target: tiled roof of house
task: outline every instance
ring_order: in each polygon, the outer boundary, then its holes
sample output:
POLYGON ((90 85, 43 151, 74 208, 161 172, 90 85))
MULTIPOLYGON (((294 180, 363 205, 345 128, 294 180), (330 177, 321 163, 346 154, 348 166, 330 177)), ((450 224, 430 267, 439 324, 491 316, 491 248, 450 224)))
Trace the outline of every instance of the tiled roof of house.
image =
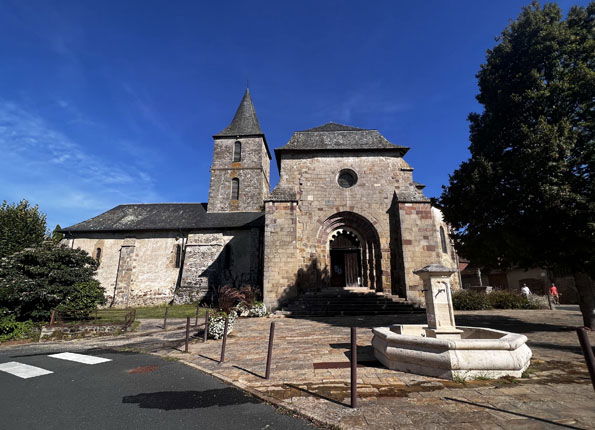
POLYGON ((117 206, 93 218, 63 229, 63 232, 125 231, 160 230, 194 230, 205 229, 261 227, 264 222, 264 214, 260 212, 243 212, 211 213, 207 212, 207 203, 162 203, 158 204, 126 204, 117 206))
POLYGON ((409 148, 397 145, 391 143, 376 130, 368 129, 363 129, 331 122, 321 126, 306 130, 295 132, 287 144, 274 150, 278 153, 293 151, 345 150, 389 150, 400 151, 403 156, 409 148))

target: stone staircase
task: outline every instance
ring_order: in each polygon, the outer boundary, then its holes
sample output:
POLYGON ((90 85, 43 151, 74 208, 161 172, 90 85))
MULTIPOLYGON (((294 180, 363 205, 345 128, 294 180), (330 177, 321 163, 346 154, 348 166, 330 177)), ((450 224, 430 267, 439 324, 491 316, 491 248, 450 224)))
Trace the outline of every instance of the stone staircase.
POLYGON ((345 316, 368 315, 390 315, 408 313, 420 313, 425 311, 401 298, 390 296, 359 288, 351 289, 326 289, 315 292, 307 292, 300 296, 283 308, 283 311, 288 313, 292 316, 345 316))

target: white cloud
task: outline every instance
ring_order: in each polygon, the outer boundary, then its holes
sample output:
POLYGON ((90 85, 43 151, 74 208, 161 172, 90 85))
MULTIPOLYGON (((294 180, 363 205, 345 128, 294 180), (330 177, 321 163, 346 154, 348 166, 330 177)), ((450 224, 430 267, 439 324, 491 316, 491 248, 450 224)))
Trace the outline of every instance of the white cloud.
POLYGON ((41 210, 48 214, 49 227, 53 223, 59 223, 63 226, 81 221, 120 203, 159 201, 159 197, 154 189, 154 181, 149 173, 129 162, 112 161, 96 155, 64 134, 40 116, 14 103, 0 100, 0 194, 0 200, 5 199, 15 201, 24 198, 40 205, 41 210))

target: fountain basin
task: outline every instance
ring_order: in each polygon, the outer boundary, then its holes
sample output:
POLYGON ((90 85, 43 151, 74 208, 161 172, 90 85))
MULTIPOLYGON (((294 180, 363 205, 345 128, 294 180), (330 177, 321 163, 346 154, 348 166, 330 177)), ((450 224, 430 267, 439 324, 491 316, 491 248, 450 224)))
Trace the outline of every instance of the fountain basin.
POLYGON ((372 344, 376 358, 385 366, 390 369, 446 379, 498 378, 504 376, 520 377, 529 365, 532 352, 526 344, 528 338, 523 335, 485 328, 461 326, 456 327, 460 332, 460 338, 442 338, 426 337, 428 325, 393 325, 395 326, 374 328, 372 344))

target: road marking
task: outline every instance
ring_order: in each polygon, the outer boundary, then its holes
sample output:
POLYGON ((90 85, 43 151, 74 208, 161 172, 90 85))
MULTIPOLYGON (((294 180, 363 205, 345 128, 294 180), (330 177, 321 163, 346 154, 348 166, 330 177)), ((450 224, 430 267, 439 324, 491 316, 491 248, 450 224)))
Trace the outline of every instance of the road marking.
POLYGON ((53 373, 54 372, 45 369, 21 363, 17 362, 8 362, 0 364, 0 371, 2 371, 24 379, 26 379, 44 375, 53 373))
POLYGON ((93 356, 67 352, 61 353, 49 355, 49 357, 55 358, 87 364, 97 364, 105 362, 112 361, 111 359, 93 356))

